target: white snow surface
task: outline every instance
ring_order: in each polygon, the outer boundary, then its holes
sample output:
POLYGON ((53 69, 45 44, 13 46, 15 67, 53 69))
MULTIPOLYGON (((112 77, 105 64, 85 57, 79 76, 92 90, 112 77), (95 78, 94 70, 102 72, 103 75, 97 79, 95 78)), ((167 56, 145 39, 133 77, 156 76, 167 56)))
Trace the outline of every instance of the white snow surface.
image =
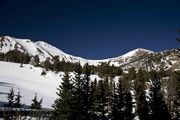
POLYGON ((110 65, 113 65, 118 66, 123 63, 119 63, 120 60, 124 61, 124 62, 129 60, 126 59, 130 59, 132 56, 136 56, 136 53, 140 51, 150 54, 151 53, 153 53, 153 51, 148 50, 141 48, 136 49, 129 52, 123 55, 117 57, 104 59, 100 60, 92 60, 70 55, 55 47, 43 41, 40 41, 34 42, 29 39, 19 39, 8 36, 3 37, 5 38, 4 40, 0 40, 2 44, 1 49, 0 47, 0 52, 6 53, 7 52, 14 49, 17 49, 23 52, 27 52, 29 55, 33 56, 38 55, 40 59, 41 62, 46 60, 46 58, 48 58, 53 59, 51 58, 58 55, 60 60, 64 60, 67 62, 76 63, 81 62, 79 63, 83 66, 86 63, 90 64, 88 65, 93 65, 97 66, 98 65, 102 62, 110 63, 110 65))
MULTIPOLYGON (((13 88, 14 88, 16 95, 19 89, 23 97, 22 98, 22 103, 24 103, 30 105, 31 103, 32 98, 34 97, 35 93, 37 93, 39 99, 43 97, 43 107, 50 107, 56 97, 56 89, 60 83, 61 79, 59 76, 60 72, 59 74, 56 74, 52 72, 47 72, 47 75, 45 76, 41 76, 42 68, 32 67, 34 66, 28 65, 24 65, 24 67, 20 67, 20 65, 15 63, 4 62, 0 62, 0 92, 4 93, 8 93, 11 87, 13 86, 13 88)), ((4 94, 0 94, 0 99, 3 101, 7 101, 6 95, 4 94)))
POLYGON ((142 51, 146 52, 150 54, 151 53, 155 53, 153 51, 141 48, 137 48, 137 49, 131 51, 123 55, 122 54, 122 58, 127 58, 135 55, 137 52, 142 51))
MULTIPOLYGON (((56 91, 57 93, 57 88, 60 84, 62 81, 63 76, 64 74, 63 72, 55 73, 51 71, 48 71, 46 75, 44 76, 41 75, 42 71, 42 68, 31 66, 33 65, 23 65, 23 67, 20 67, 20 64, 8 62, 0 62, 0 101, 6 102, 7 100, 7 94, 13 85, 13 87, 16 95, 19 90, 20 90, 22 97, 21 101, 27 105, 29 105, 33 102, 31 101, 34 97, 36 92, 37 94, 39 99, 43 98, 43 101, 42 106, 46 108, 51 108, 51 106, 56 98, 57 98, 56 91)), ((96 78, 97 80, 101 80, 100 79, 97 75, 91 75, 90 77, 92 81, 93 80, 96 78)), ((71 78, 72 77, 74 77, 74 73, 70 73, 71 78)))

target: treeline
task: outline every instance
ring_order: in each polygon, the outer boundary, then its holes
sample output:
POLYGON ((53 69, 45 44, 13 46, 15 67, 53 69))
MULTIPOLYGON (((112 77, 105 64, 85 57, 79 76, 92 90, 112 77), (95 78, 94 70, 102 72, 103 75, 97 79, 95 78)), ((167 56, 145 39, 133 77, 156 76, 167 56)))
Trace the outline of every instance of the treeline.
POLYGON ((32 56, 30 56, 26 53, 20 52, 22 51, 14 50, 10 50, 12 51, 8 51, 8 52, 4 54, 5 53, 0 53, 0 61, 5 61, 10 62, 21 63, 26 64, 30 63, 31 57, 32 56))
MULTIPOLYGON (((35 66, 45 68, 43 69, 47 71, 50 70, 58 72, 63 71, 68 71, 70 72, 77 71, 78 68, 79 70, 79 63, 75 63, 65 62, 65 60, 60 61, 58 56, 53 57, 52 59, 48 58, 43 62, 40 62, 39 56, 38 55, 32 56, 30 56, 26 53, 21 52, 17 50, 13 50, 6 53, 7 54, 1 53, 0 54, 0 61, 4 61, 11 62, 20 63, 20 64, 22 68, 23 64, 29 64, 29 63, 35 66)), ((111 66, 107 63, 102 63, 98 66, 93 66, 95 65, 88 66, 90 70, 91 74, 98 74, 100 77, 107 76, 113 77, 118 76, 122 74, 122 71, 120 67, 113 66, 113 65, 111 66)), ((85 71, 85 69, 87 65, 86 63, 85 65, 80 67, 80 68, 83 74, 85 71)))
POLYGON ((81 73, 85 73, 87 65, 90 72, 90 74, 97 74, 101 77, 106 76, 112 77, 112 78, 116 76, 118 76, 122 74, 122 70, 121 67, 117 67, 113 65, 111 66, 110 67, 109 63, 101 63, 100 65, 96 66, 92 65, 88 65, 88 64, 87 62, 84 66, 80 66, 80 63, 75 63, 65 62, 65 60, 59 61, 59 56, 56 56, 52 58, 52 62, 51 63, 50 59, 46 59, 46 61, 42 63, 42 65, 46 71, 51 70, 58 72, 61 71, 67 71, 71 72, 75 71, 76 73, 79 69, 83 72, 81 73))
POLYGON ((180 87, 179 89, 180 81, 180 73, 174 72, 168 80, 172 82, 169 84, 159 72, 153 71, 149 72, 139 69, 137 73, 133 68, 127 73, 123 73, 117 83, 110 77, 106 76, 101 80, 97 81, 96 79, 92 81, 89 77, 91 73, 90 67, 87 64, 83 75, 81 69, 77 69, 75 77, 71 79, 68 72, 66 72, 62 82, 57 89, 57 93, 58 97, 52 106, 54 109, 52 119, 57 120, 133 120, 134 118, 138 118, 141 120, 178 120, 180 113, 179 107, 180 109, 180 87), (174 90, 167 89, 173 87, 174 90))

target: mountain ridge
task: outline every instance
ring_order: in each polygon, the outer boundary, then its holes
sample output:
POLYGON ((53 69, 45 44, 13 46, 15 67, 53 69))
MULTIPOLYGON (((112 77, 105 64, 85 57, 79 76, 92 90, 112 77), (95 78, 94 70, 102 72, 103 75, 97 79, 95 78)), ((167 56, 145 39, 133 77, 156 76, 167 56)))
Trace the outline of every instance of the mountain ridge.
POLYGON ((83 64, 88 63, 91 65, 95 65, 96 66, 103 62, 109 63, 111 65, 120 66, 119 61, 123 61, 126 62, 130 60, 132 58, 130 57, 140 56, 145 54, 149 54, 154 53, 153 51, 142 48, 138 48, 128 52, 128 53, 115 57, 104 59, 96 60, 88 59, 72 55, 66 53, 58 48, 55 47, 47 43, 48 42, 40 41, 34 42, 29 39, 21 39, 8 36, 2 36, 0 39, 1 44, 0 47, 0 51, 1 53, 5 53, 11 50, 16 49, 22 52, 25 52, 31 55, 32 56, 38 55, 39 57, 41 62, 46 60, 48 58, 52 59, 55 56, 59 56, 60 61, 64 60, 67 62, 76 63, 80 62, 81 65, 85 65, 83 64))

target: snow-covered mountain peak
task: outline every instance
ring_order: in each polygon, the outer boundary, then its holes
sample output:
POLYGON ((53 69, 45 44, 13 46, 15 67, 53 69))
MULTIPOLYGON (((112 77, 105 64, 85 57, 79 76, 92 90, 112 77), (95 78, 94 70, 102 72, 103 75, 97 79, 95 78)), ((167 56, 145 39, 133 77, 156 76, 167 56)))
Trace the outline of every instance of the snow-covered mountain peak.
POLYGON ((36 45, 47 51, 52 55, 56 55, 65 54, 63 51, 47 43, 43 41, 39 41, 35 42, 36 45))
POLYGON ((22 52, 27 53, 31 56, 35 56, 38 55, 40 59, 40 62, 42 62, 46 60, 48 58, 52 59, 53 57, 58 56, 59 56, 59 60, 63 60, 67 62, 75 63, 80 62, 82 63, 82 65, 86 63, 88 61, 84 59, 83 58, 74 56, 67 54, 61 50, 43 41, 40 41, 34 42, 29 39, 20 39, 8 36, 3 36, 1 37, 0 38, 0 53, 7 53, 9 51, 14 50, 18 50, 22 52))
POLYGON ((9 36, 3 36, 2 39, 3 37, 4 41, 6 40, 19 42, 30 43, 31 42, 32 43, 34 42, 29 39, 20 39, 9 36))
POLYGON ((153 51, 142 48, 139 48, 135 49, 121 56, 123 58, 125 58, 135 56, 140 56, 144 54, 148 54, 155 53, 153 51))
POLYGON ((141 56, 141 55, 153 53, 152 51, 146 49, 140 48, 133 50, 125 54, 114 58, 110 58, 101 60, 91 60, 83 58, 70 55, 55 47, 43 41, 40 41, 34 42, 29 39, 20 39, 8 36, 4 36, 0 37, 0 52, 4 53, 8 53, 7 52, 15 49, 20 51, 23 52, 27 53, 31 56, 33 56, 38 55, 40 59, 40 62, 42 62, 46 60, 47 58, 51 59, 56 56, 59 56, 59 60, 61 61, 63 60, 66 62, 76 63, 81 62, 79 63, 83 66, 85 63, 89 63, 90 65, 94 65, 96 66, 103 62, 109 63, 110 65, 114 65, 119 66, 130 61, 134 58, 141 56))

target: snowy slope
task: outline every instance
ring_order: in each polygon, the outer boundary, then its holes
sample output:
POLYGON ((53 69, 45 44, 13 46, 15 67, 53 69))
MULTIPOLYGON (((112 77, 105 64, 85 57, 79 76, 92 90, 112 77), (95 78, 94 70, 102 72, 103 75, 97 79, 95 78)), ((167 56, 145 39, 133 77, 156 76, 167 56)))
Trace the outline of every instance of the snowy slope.
POLYGON ((90 65, 94 65, 96 66, 100 64, 102 62, 110 63, 110 65, 120 66, 126 62, 130 61, 132 58, 137 57, 141 55, 153 53, 152 51, 140 48, 138 49, 133 50, 129 52, 128 53, 118 57, 105 59, 101 60, 90 60, 83 58, 70 55, 55 47, 45 42, 41 41, 34 42, 28 39, 19 39, 8 36, 2 36, 4 37, 0 37, 0 52, 6 53, 11 50, 17 49, 22 52, 25 52, 32 56, 38 55, 40 59, 41 62, 46 60, 46 58, 48 58, 53 59, 51 58, 58 55, 60 60, 64 60, 67 62, 76 63, 80 62, 82 66, 83 65, 88 62, 90 65))
MULTIPOLYGON (((42 41, 34 42, 28 39, 19 39, 7 36, 3 36, 5 37, 0 37, 0 53, 7 53, 8 51, 16 49, 22 52, 25 52, 32 56, 38 55, 41 62, 48 58, 53 59, 51 58, 55 56, 59 56, 60 60, 65 60, 66 62, 70 62, 75 63, 79 62, 83 65, 88 62, 91 65, 99 65, 102 61, 110 64, 111 65, 120 66, 125 70, 133 67, 138 68, 142 67, 148 70, 154 69, 159 70, 160 68, 167 69, 171 68, 174 69, 180 69, 180 54, 180 50, 177 49, 155 53, 152 51, 141 48, 136 49, 129 52, 123 55, 114 58, 110 58, 102 60, 91 60, 67 54, 59 49, 47 43, 42 41)), ((12 86, 14 87, 16 93, 20 89, 22 97, 22 103, 26 103, 26 104, 30 105, 32 99, 37 92, 39 99, 43 97, 43 107, 51 107, 52 104, 57 96, 56 95, 56 89, 62 80, 63 73, 61 72, 57 74, 51 71, 47 72, 47 76, 41 76, 42 68, 31 66, 33 65, 24 65, 24 67, 20 67, 20 64, 5 62, 0 62, 0 101, 7 101, 6 96, 12 86)), ((91 75, 91 79, 94 80, 95 77, 97 80, 101 79, 96 75, 91 75)))
MULTIPOLYGON (((57 74, 53 72, 49 71, 46 76, 41 76, 42 70, 42 68, 35 67, 31 65, 25 65, 21 68, 19 64, 7 62, 0 62, 0 100, 3 101, 7 101, 7 97, 6 99, 7 94, 12 86, 13 86, 16 94, 19 89, 21 91, 22 99, 22 103, 26 103, 26 104, 30 105, 31 101, 35 94, 36 93, 38 94, 39 98, 39 99, 43 97, 43 107, 51 107, 52 104, 57 96, 56 95, 56 89, 60 83, 62 79, 62 77, 64 73, 59 73, 57 74)), ((117 65, 123 64, 126 60, 126 59, 130 60, 132 56, 137 56, 138 51, 142 51, 145 53, 151 53, 153 52, 143 49, 137 49, 130 52, 124 55, 114 58, 110 58, 102 60, 90 60, 79 57, 74 56, 67 54, 59 49, 45 42, 41 41, 34 42, 28 39, 19 39, 8 36, 3 36, 1 37, 0 38, 0 52, 3 53, 7 53, 8 51, 16 49, 22 52, 27 53, 31 56, 33 56, 38 55, 40 59, 41 62, 46 60, 46 58, 50 58, 51 59, 55 56, 59 56, 60 61, 61 60, 65 60, 66 62, 70 62, 75 63, 80 62, 82 66, 83 65, 88 62, 91 65, 97 65, 101 63, 102 62, 106 62, 112 64, 119 66, 117 65), (122 63, 118 61, 123 61, 123 63, 122 63)), ((91 75, 91 76, 92 81, 95 77, 98 81, 100 78, 96 75, 91 75)))
MULTIPOLYGON (((32 99, 36 93, 38 94, 39 98, 43 97, 43 106, 46 107, 50 107, 56 96, 56 87, 58 87, 59 82, 60 84, 61 79, 59 76, 59 74, 56 74, 52 72, 48 72, 46 76, 41 76, 42 69, 41 68, 37 68, 30 65, 23 65, 25 66, 21 68, 19 64, 6 62, 0 62, 0 92, 4 93, 8 93, 11 87, 13 86, 17 94, 18 89, 20 89, 22 97, 22 103, 30 104, 32 99)), ((8 95, 4 94, 0 94, 0 97, 1 101, 5 101, 7 100, 6 96, 8 95)))
MULTIPOLYGON (((42 70, 42 68, 31 66, 33 65, 23 65, 23 67, 20 67, 20 64, 7 62, 0 62, 0 101, 7 101, 7 94, 13 85, 16 95, 19 89, 20 90, 22 97, 22 103, 27 103, 25 104, 30 105, 31 103, 31 101, 35 94, 36 92, 38 95, 38 99, 43 98, 43 107, 45 107, 50 108, 54 101, 57 96, 56 94, 58 85, 62 82, 62 78, 64 74, 64 73, 61 72, 57 74, 53 72, 49 71, 45 76, 41 76, 42 70)), ((91 79, 93 80, 96 78, 97 80, 101 79, 96 75, 91 75, 91 79)), ((74 75, 72 72, 71 74, 72 78, 74 75)))

